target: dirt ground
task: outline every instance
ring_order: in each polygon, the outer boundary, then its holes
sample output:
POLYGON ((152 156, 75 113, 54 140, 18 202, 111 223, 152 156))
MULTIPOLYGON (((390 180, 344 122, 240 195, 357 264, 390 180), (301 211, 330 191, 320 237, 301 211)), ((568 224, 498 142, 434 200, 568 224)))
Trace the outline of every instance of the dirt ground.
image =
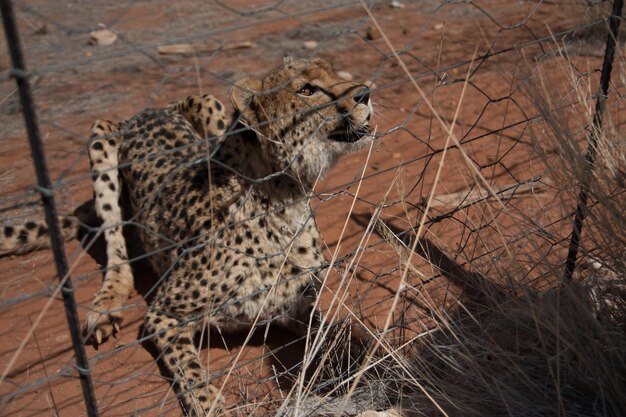
MULTIPOLYGON (((448 135, 444 126, 455 121, 453 133, 464 144, 447 152, 427 218, 427 236, 461 265, 468 261, 490 277, 540 283, 544 272, 561 261, 570 220, 561 214, 570 197, 556 186, 560 179, 545 162, 551 150, 542 148, 539 113, 529 97, 530 85, 548 85, 555 106, 573 103, 572 82, 588 83, 589 95, 596 90, 603 43, 587 32, 584 44, 571 35, 571 29, 589 20, 591 13, 584 5, 566 8, 557 3, 495 0, 470 4, 447 4, 433 0, 401 2, 402 8, 380 1, 371 10, 386 36, 379 35, 360 2, 248 1, 217 2, 175 1, 90 2, 51 0, 23 0, 15 7, 29 69, 47 158, 60 211, 68 213, 92 196, 85 146, 90 125, 96 119, 124 120, 146 107, 159 106, 197 92, 210 92, 226 103, 229 86, 242 76, 259 76, 280 63, 283 56, 311 57, 321 54, 357 80, 372 80, 378 138, 368 159, 368 149, 344 158, 316 188, 318 196, 312 203, 327 250, 326 259, 338 258, 322 298, 322 310, 360 318, 373 330, 383 329, 405 266, 395 250, 375 233, 367 233, 370 216, 380 206, 382 218, 403 231, 419 224, 426 196, 432 189, 448 135), (453 194, 485 189, 477 170, 493 189, 529 183, 515 198, 458 208, 453 194), (89 33, 101 26, 116 32, 119 39, 111 46, 93 45, 89 33), (387 38, 440 116, 436 118, 392 54, 387 38), (198 53, 162 55, 158 45, 193 44, 198 53), (342 307, 332 306, 342 275, 350 280, 342 307), (538 264, 524 258, 529 244, 545 257, 538 264), (469 71, 471 82, 464 88, 463 80, 469 71), (559 46, 569 47, 566 58, 559 46)), ((57 280, 51 253, 45 250, 22 256, 0 258, 0 370, 8 376, 0 384, 0 416, 79 416, 85 413, 62 301, 54 291, 57 280)), ((178 416, 182 414, 169 385, 147 349, 140 342, 140 325, 147 306, 140 291, 129 301, 121 334, 96 350, 87 345, 100 416, 178 416)), ((211 334, 211 347, 202 350, 210 369, 219 374, 232 368, 232 375, 216 380, 225 386, 228 404, 242 415, 259 415, 275 406, 285 388, 274 373, 297 362, 302 348, 279 329, 272 329, 266 341, 262 330, 247 347, 240 347, 246 335, 211 334)), ((6 71, 0 73, 0 220, 11 223, 41 215, 34 187, 35 180, 15 85, 6 71)), ((429 326, 428 314, 407 300, 426 292, 446 309, 459 288, 417 256, 413 262, 421 272, 408 275, 409 294, 397 308, 418 332, 429 326)), ((82 319, 101 281, 100 265, 73 240, 66 245, 82 319)), ((584 137, 585 120, 579 120, 571 129, 584 137)), ((139 287, 150 283, 135 267, 139 287)))

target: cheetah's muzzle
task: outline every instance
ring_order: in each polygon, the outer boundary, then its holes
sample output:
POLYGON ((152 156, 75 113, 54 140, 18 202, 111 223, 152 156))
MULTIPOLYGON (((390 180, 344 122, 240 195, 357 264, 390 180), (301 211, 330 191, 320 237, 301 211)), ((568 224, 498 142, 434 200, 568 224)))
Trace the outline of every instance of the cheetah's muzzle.
POLYGON ((328 135, 328 139, 339 142, 353 143, 358 141, 366 136, 370 134, 368 127, 364 126, 356 128, 350 127, 347 122, 335 129, 328 135))

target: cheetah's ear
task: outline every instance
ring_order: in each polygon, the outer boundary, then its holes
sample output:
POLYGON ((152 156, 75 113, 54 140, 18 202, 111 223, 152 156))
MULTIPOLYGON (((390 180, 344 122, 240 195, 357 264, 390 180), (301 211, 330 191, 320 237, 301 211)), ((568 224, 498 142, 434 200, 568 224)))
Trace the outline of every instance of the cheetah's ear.
POLYGON ((231 101, 234 107, 242 116, 242 117, 247 124, 254 124, 258 122, 253 106, 253 99, 261 90, 262 86, 261 81, 249 78, 240 79, 231 89, 230 94, 231 101))

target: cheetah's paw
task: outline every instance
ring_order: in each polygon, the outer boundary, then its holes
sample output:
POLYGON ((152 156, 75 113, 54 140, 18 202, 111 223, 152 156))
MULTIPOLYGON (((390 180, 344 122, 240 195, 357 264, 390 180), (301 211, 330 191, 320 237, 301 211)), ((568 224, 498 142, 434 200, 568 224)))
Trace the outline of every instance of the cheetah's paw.
POLYGON ((122 302, 116 297, 105 291, 100 291, 96 296, 94 300, 92 309, 88 312, 84 327, 84 332, 86 339, 97 347, 105 340, 111 336, 115 336, 120 330, 120 326, 123 320, 122 313, 122 302))
POLYGON ((213 417, 219 415, 223 415, 221 413, 224 402, 224 398, 219 389, 210 383, 199 387, 195 387, 187 392, 184 399, 188 411, 190 416, 213 417))

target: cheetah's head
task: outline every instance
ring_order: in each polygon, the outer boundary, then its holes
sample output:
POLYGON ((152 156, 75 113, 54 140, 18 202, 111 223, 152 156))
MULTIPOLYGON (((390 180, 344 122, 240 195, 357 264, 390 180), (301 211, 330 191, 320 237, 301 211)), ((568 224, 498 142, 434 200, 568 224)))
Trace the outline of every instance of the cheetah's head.
POLYGON ((262 80, 246 78, 237 82, 231 91, 231 100, 242 122, 254 130, 259 138, 261 157, 276 170, 286 169, 289 173, 309 184, 327 172, 339 155, 356 151, 373 140, 369 124, 373 110, 369 95, 369 88, 363 84, 347 81, 337 76, 329 63, 322 59, 316 58, 310 61, 285 58, 284 65, 272 71, 262 80))

